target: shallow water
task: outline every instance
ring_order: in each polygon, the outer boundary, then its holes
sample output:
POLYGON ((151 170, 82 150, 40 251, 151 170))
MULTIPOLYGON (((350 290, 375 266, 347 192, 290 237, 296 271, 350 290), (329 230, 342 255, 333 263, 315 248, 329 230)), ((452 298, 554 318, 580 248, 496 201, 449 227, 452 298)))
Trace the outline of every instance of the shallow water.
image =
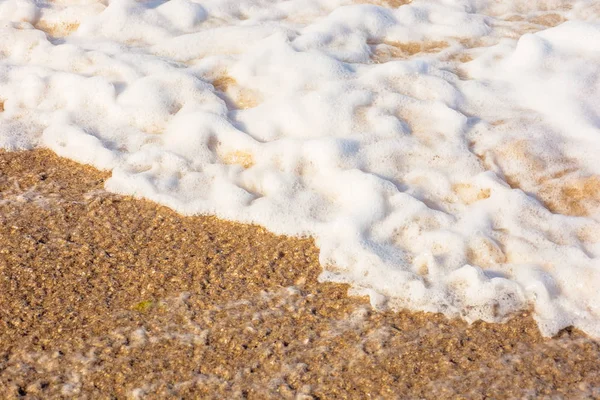
POLYGON ((316 282, 321 269, 313 240, 276 236, 259 227, 220 220, 213 217, 185 217, 154 203, 108 193, 101 188, 108 174, 58 157, 46 150, 0 153, 0 391, 4 397, 63 398, 208 398, 288 399, 368 398, 471 399, 492 398, 597 398, 600 394, 600 343, 575 329, 565 329, 553 338, 542 338, 530 314, 521 312, 506 324, 468 323, 437 314, 409 312, 374 312, 365 298, 346 296, 347 285, 316 282))

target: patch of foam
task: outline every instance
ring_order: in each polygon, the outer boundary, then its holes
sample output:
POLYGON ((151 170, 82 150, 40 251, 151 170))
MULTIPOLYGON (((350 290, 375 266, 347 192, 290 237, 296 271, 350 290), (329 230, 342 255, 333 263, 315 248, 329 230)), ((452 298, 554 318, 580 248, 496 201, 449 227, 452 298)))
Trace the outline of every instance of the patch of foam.
POLYGON ((375 307, 432 311, 471 320, 502 321, 521 309, 531 307, 543 333, 550 335, 571 324, 600 338, 600 235, 600 164, 596 161, 600 143, 600 45, 600 9, 594 0, 480 1, 247 0, 95 1, 6 0, 0 4, 0 146, 9 150, 45 146, 66 157, 113 172, 106 189, 154 200, 186 214, 207 214, 262 225, 275 232, 294 236, 313 235, 321 251, 322 279, 350 283, 354 293, 369 295, 375 307))

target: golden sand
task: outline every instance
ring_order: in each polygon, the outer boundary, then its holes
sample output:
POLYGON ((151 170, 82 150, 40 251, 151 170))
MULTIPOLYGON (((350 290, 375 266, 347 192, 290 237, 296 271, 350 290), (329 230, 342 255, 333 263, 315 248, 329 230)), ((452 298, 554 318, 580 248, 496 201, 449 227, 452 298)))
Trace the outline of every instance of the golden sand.
POLYGON ((372 4, 380 6, 388 7, 393 8, 397 8, 403 5, 408 4, 412 2, 412 0, 357 0, 356 3, 361 4, 372 4))
POLYGON ((502 169, 505 180, 512 188, 518 188, 535 196, 552 212, 573 216, 587 216, 596 212, 600 207, 600 176, 594 175, 583 176, 575 162, 566 158, 554 157, 550 160, 546 160, 547 156, 543 150, 533 151, 529 143, 523 140, 518 140, 501 145, 493 151, 482 154, 476 154, 486 169, 493 169, 491 164, 495 164, 502 169))
POLYGON ((246 109, 258 106, 260 103, 258 94, 254 91, 247 88, 241 87, 235 79, 227 74, 222 75, 217 77, 211 82, 215 89, 220 92, 224 96, 223 99, 226 103, 229 109, 246 109))
POLYGON ((405 59, 421 53, 437 53, 443 50, 449 46, 448 42, 438 41, 408 42, 399 42, 385 41, 380 43, 372 42, 368 42, 372 49, 372 54, 371 59, 376 63, 383 63, 395 59, 405 59))
POLYGON ((0 153, 0 391, 5 399, 21 396, 32 398, 269 398, 300 399, 361 398, 588 398, 600 396, 600 344, 569 328, 552 339, 542 339, 530 315, 519 315, 507 324, 466 323, 430 313, 375 313, 364 298, 348 297, 346 285, 317 283, 319 271, 318 250, 312 241, 276 236, 261 228, 222 221, 209 217, 183 217, 168 209, 149 202, 108 194, 102 190, 106 174, 57 157, 48 151, 0 153))
POLYGON ((70 23, 66 22, 61 22, 53 24, 46 21, 41 20, 35 24, 35 28, 45 32, 46 34, 51 36, 55 38, 59 38, 67 36, 76 31, 79 27, 79 23, 75 22, 70 23))

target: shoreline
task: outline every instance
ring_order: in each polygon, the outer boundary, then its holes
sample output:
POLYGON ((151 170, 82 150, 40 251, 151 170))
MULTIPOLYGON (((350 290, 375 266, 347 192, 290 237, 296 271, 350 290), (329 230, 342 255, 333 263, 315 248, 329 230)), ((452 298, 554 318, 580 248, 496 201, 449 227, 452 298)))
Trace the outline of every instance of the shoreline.
POLYGON ((17 152, 0 152, 0 391, 11 396, 95 398, 99 395, 122 397, 293 398, 362 398, 368 396, 415 398, 479 398, 600 397, 600 344, 575 329, 565 329, 552 339, 542 338, 531 316, 525 312, 505 324, 467 323, 438 315, 413 312, 374 312, 365 298, 347 296, 347 285, 316 282, 319 274, 318 250, 312 240, 276 236, 259 227, 224 221, 211 217, 184 217, 161 205, 105 192, 102 184, 109 174, 56 156, 47 149, 17 152))

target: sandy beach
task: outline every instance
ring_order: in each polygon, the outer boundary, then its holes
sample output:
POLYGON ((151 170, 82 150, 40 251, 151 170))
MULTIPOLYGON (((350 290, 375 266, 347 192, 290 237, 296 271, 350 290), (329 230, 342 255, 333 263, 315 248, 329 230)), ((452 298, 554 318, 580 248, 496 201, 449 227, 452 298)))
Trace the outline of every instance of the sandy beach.
POLYGON ((102 189, 107 174, 59 157, 46 150, 0 153, 0 387, 4 398, 283 398, 287 399, 370 398, 600 398, 600 344, 574 329, 565 329, 552 339, 543 339, 529 314, 518 315, 506 324, 467 323, 438 315, 408 312, 384 313, 372 311, 366 298, 348 297, 346 285, 319 282, 318 250, 312 240, 276 236, 259 227, 226 222, 210 217, 185 217, 151 202, 109 194, 102 189))

